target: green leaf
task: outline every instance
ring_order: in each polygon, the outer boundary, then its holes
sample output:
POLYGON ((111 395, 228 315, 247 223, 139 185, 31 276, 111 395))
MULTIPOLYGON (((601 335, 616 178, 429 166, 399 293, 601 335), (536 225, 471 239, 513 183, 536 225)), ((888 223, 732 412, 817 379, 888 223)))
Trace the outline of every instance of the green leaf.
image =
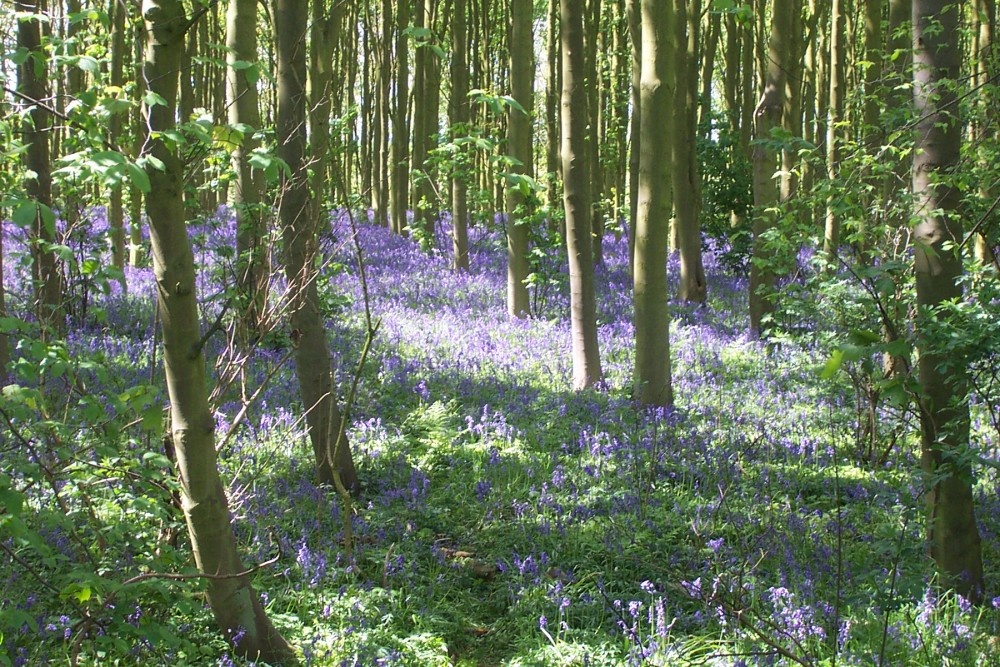
POLYGON ((38 216, 38 206, 37 202, 31 201, 23 201, 15 208, 10 219, 18 226, 24 228, 29 228, 33 226, 38 216))
POLYGON ((96 59, 90 56, 81 56, 77 62, 77 67, 82 71, 94 74, 98 73, 100 69, 100 64, 96 59))
POLYGON ((842 350, 839 349, 834 351, 829 360, 828 359, 821 372, 820 375, 823 380, 829 380, 833 378, 839 370, 844 360, 844 354, 842 350))
MULTIPOLYGON (((126 172, 131 182, 144 194, 150 193, 151 185, 147 174, 139 165, 133 162, 127 162, 125 165, 126 172)), ((151 158, 150 164, 155 158, 151 158)))
POLYGON ((17 516, 22 514, 24 498, 23 494, 11 488, 0 488, 0 506, 4 515, 17 516))
POLYGON ((152 91, 147 91, 143 96, 143 102, 147 107, 162 106, 167 106, 167 101, 162 96, 152 91))
MULTIPOLYGON (((141 415, 142 419, 141 426, 144 431, 158 436, 161 432, 163 423, 163 410, 157 405, 152 405, 142 411, 141 415)), ((169 461, 167 461, 167 466, 169 467, 169 461)))

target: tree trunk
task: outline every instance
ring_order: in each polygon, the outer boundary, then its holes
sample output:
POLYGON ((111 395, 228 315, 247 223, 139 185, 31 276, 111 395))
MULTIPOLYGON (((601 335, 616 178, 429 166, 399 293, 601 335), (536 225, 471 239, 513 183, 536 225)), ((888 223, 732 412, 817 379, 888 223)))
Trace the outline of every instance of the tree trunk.
POLYGON ((673 6, 661 0, 641 0, 641 64, 640 97, 641 119, 634 273, 635 346, 634 397, 644 405, 670 406, 673 402, 669 342, 668 290, 666 265, 669 248, 669 223, 672 204, 670 192, 671 164, 662 157, 670 155, 671 119, 676 118, 671 112, 675 81, 672 75, 676 69, 671 57, 671 43, 676 39, 673 6))
MULTIPOLYGON (((455 0, 452 24, 452 54, 451 81, 452 91, 450 108, 452 128, 464 133, 468 132, 469 112, 467 9, 466 0, 455 0)), ((458 271, 467 271, 469 267, 468 226, 468 192, 469 166, 463 163, 454 170, 451 183, 452 217, 453 267, 458 271)))
MULTIPOLYGON (((516 109, 510 109, 508 120, 508 154, 513 162, 512 173, 532 176, 533 146, 532 130, 534 63, 532 26, 532 0, 512 0, 511 11, 510 77, 512 96, 525 109, 524 113, 516 109)), ((529 315, 529 302, 526 281, 530 270, 528 260, 529 243, 528 198, 516 184, 507 189, 506 197, 508 253, 507 292, 507 310, 510 317, 521 318, 529 315)))
POLYGON ((407 215, 409 204, 409 126, 407 120, 409 93, 409 43, 406 32, 409 25, 409 0, 398 0, 396 15, 396 91, 393 112, 392 175, 392 212, 391 221, 392 229, 402 235, 408 224, 407 215))
POLYGON ((586 162, 590 171, 590 196, 592 239, 593 244, 592 259, 597 266, 603 264, 603 243, 605 227, 603 202, 604 190, 601 166, 602 148, 600 138, 600 86, 598 46, 602 0, 583 0, 586 5, 586 14, 584 22, 584 87, 587 113, 586 136, 584 148, 588 153, 586 162))
MULTIPOLYGON (((842 0, 832 0, 831 11, 830 46, 829 107, 826 138, 827 178, 835 184, 839 176, 841 122, 843 121, 845 89, 845 12, 842 0)), ((841 228, 840 216, 836 208, 839 198, 838 194, 831 194, 827 201, 825 221, 824 251, 831 266, 835 264, 840 244, 841 228)))
POLYGON ((256 338, 262 330, 267 295, 268 275, 266 232, 263 215, 264 182, 260 172, 252 169, 249 160, 258 143, 253 134, 261 129, 257 89, 259 74, 257 62, 257 0, 229 0, 226 22, 227 64, 226 92, 229 124, 244 127, 231 154, 234 175, 231 198, 236 218, 237 236, 236 286, 240 301, 241 329, 247 342, 256 338))
POLYGON ((562 134, 561 147, 567 246, 570 282, 573 373, 573 388, 578 390, 593 386, 602 380, 602 375, 597 337, 595 280, 592 248, 590 173, 586 141, 587 107, 584 87, 583 4, 582 0, 560 0, 562 68, 561 122, 562 134))
POLYGON ((550 210, 555 210, 559 200, 559 182, 561 170, 559 119, 560 79, 560 45, 559 0, 550 0, 549 4, 547 38, 546 88, 546 131, 547 139, 546 162, 549 179, 547 195, 547 202, 550 210))
MULTIPOLYGON (((913 0, 912 11, 914 45, 914 101, 917 117, 912 184, 915 216, 919 219, 914 231, 914 256, 917 302, 921 312, 916 322, 918 334, 936 306, 961 297, 963 227, 961 220, 961 193, 951 179, 954 168, 959 164, 962 130, 959 117, 955 84, 960 74, 961 54, 958 23, 961 5, 948 0, 913 0)), ((981 599, 984 589, 981 545, 973 508, 971 462, 966 450, 969 444, 968 384, 964 368, 956 367, 941 350, 922 349, 919 362, 921 441, 921 458, 926 488, 928 544, 939 573, 939 583, 974 601, 981 599)))
POLYGON ((373 114, 372 147, 372 185, 374 216, 375 223, 386 228, 390 225, 389 205, 390 141, 389 132, 391 72, 391 40, 390 42, 392 7, 391 0, 383 0, 381 4, 381 33, 377 48, 379 54, 377 59, 378 67, 375 85, 375 101, 373 114))
POLYGON ((775 0, 773 11, 763 95, 755 111, 754 129, 758 143, 753 149, 753 185, 755 210, 753 226, 754 247, 750 275, 749 290, 750 330, 757 337, 764 334, 764 320, 773 308, 770 298, 775 278, 773 270, 768 266, 771 256, 763 240, 764 233, 774 225, 774 214, 769 210, 779 202, 779 191, 775 176, 777 165, 777 151, 770 145, 772 130, 781 126, 786 105, 784 101, 786 86, 785 80, 790 41, 788 33, 791 13, 799 6, 790 0, 775 0))
POLYGON ((317 250, 317 222, 311 215, 307 166, 305 162, 306 80, 305 32, 308 26, 306 0, 278 0, 276 7, 278 68, 277 73, 278 101, 277 128, 278 154, 289 167, 290 174, 285 180, 279 208, 283 231, 286 276, 289 296, 290 327, 295 348, 295 364, 306 421, 315 457, 319 483, 337 485, 337 476, 347 490, 355 491, 357 486, 355 469, 345 429, 338 406, 324 324, 320 313, 315 262, 317 250))
POLYGON ((721 12, 710 11, 707 18, 705 37, 701 50, 702 58, 700 81, 701 91, 699 98, 699 113, 697 121, 697 127, 700 137, 709 137, 710 129, 709 122, 711 122, 713 89, 715 66, 719 43, 721 39, 721 12))
POLYGON ((686 302, 705 303, 707 287, 703 264, 699 218, 700 206, 700 181, 696 149, 698 101, 698 29, 700 22, 700 0, 674 0, 673 33, 675 82, 673 86, 674 96, 672 138, 667 149, 671 149, 674 222, 680 257, 680 275, 679 298, 686 302))
POLYGON ((180 0, 144 0, 142 7, 147 36, 143 75, 148 88, 166 103, 145 108, 148 131, 142 155, 155 158, 164 165, 161 170, 151 165, 145 168, 152 188, 146 202, 163 339, 163 360, 170 402, 171 434, 181 481, 181 498, 197 568, 207 576, 207 599, 223 635, 237 653, 250 659, 276 663, 296 664, 294 651, 269 621, 247 575, 235 576, 245 571, 237 551, 226 495, 218 472, 214 436, 215 423, 209 405, 197 303, 194 258, 186 230, 183 196, 183 166, 178 155, 167 147, 160 135, 173 129, 176 110, 178 75, 188 25, 180 0))
MULTIPOLYGON (((976 146, 988 146, 991 133, 995 134, 998 117, 997 107, 1000 102, 1000 97, 997 93, 998 60, 1000 56, 994 38, 996 26, 996 0, 975 0, 973 8, 974 22, 974 60, 975 64, 974 81, 975 89, 979 91, 979 117, 973 131, 976 146)), ((974 239, 974 255, 981 264, 999 266, 993 249, 997 229, 996 214, 993 221, 982 225, 974 239)), ((991 202, 996 199, 996 187, 984 178, 980 183, 979 194, 981 201, 991 202)), ((980 159, 980 168, 986 171, 990 168, 990 154, 986 151, 980 159)))
POLYGON ((642 37, 642 10, 639 6, 640 0, 626 0, 626 7, 629 31, 632 46, 631 53, 631 93, 632 111, 630 119, 629 174, 629 268, 634 269, 635 251, 637 232, 641 135, 641 59, 642 37))
MULTIPOLYGON (((124 3, 112 2, 110 7, 112 24, 111 47, 110 78, 111 85, 123 90, 125 85, 124 74, 124 67, 126 44, 126 18, 127 8, 124 3)), ((111 244, 112 266, 118 269, 124 269, 126 258, 126 252, 123 195, 123 185, 110 189, 107 213, 111 244)), ((123 133, 123 114, 115 113, 109 119, 109 134, 117 142, 123 133)))
POLYGON ((60 330, 63 324, 62 284, 57 257, 50 248, 55 241, 55 228, 52 210, 52 186, 49 142, 50 114, 44 105, 50 104, 47 91, 47 61, 42 45, 41 11, 36 0, 16 0, 15 7, 19 15, 17 23, 18 47, 26 52, 27 57, 18 67, 18 92, 24 102, 30 106, 27 120, 22 127, 22 139, 25 146, 25 167, 34 175, 26 179, 24 186, 27 195, 36 205, 36 213, 31 235, 32 274, 36 315, 45 327, 60 330))

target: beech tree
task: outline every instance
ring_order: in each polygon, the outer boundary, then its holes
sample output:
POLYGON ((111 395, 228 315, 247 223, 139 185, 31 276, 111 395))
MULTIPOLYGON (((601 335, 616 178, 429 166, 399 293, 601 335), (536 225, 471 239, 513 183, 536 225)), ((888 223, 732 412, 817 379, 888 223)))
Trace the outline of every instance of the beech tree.
MULTIPOLYGON (((510 108, 508 120, 508 154, 512 161, 511 172, 529 177, 533 175, 533 147, 532 132, 534 64, 532 25, 533 17, 531 0, 512 0, 511 15, 510 75, 512 96, 524 109, 510 108)), ((530 270, 528 261, 529 241, 528 223, 524 220, 528 198, 521 183, 514 182, 509 185, 506 196, 507 233, 507 308, 509 316, 518 318, 527 316, 529 312, 528 292, 526 282, 530 270)))
POLYGON ((670 187, 670 162, 663 157, 670 154, 670 122, 675 80, 672 76, 671 46, 675 39, 673 6, 661 0, 641 0, 640 145, 638 181, 635 253, 633 272, 635 324, 635 361, 633 394, 638 401, 647 405, 668 406, 673 404, 669 342, 669 319, 666 263, 669 249, 669 225, 672 202, 670 187))
POLYGON ((771 209, 779 203, 779 189, 775 173, 778 166, 777 153, 772 140, 772 131, 781 126, 786 104, 786 72, 790 50, 790 14, 799 6, 790 0, 775 0, 772 11, 772 22, 763 92, 754 114, 754 132, 757 142, 753 149, 753 190, 755 211, 753 225, 754 250, 750 273, 749 290, 750 329, 756 336, 763 333, 765 316, 773 310, 769 300, 775 277, 769 265, 770 257, 764 238, 765 232, 773 226, 774 215, 771 209))
POLYGON ((233 184, 230 194, 236 218, 237 236, 236 286, 241 298, 241 323, 249 339, 260 331, 265 307, 268 272, 265 236, 266 230, 261 204, 264 193, 263 174, 251 168, 250 157, 258 142, 254 136, 261 128, 257 89, 259 74, 257 63, 257 0, 229 0, 226 18, 227 72, 226 95, 229 121, 233 128, 234 145, 232 151, 233 184))
POLYGON ((589 157, 586 141, 587 109, 584 72, 583 5, 582 0, 560 0, 562 68, 561 118, 561 148, 563 191, 570 284, 573 375, 574 390, 590 387, 603 380, 597 336, 595 283, 591 218, 591 199, 589 157))
MULTIPOLYGON (((700 0, 674 0, 671 40, 673 55, 671 67, 674 74, 672 109, 664 108, 664 114, 672 115, 670 146, 674 221, 680 259, 680 275, 679 298, 687 302, 703 303, 707 297, 707 287, 701 251, 702 242, 699 223, 700 201, 700 180, 696 148, 698 108, 698 57, 699 46, 700 0)), ((663 123, 659 117, 656 122, 663 123)))
POLYGON ((48 66, 42 44, 42 17, 36 0, 17 0, 15 6, 18 12, 17 31, 18 46, 28 55, 19 66, 17 92, 20 100, 28 109, 27 117, 22 127, 22 137, 25 147, 25 165, 31 174, 25 181, 25 190, 34 207, 31 248, 35 309, 40 321, 48 327, 60 328, 62 313, 62 289, 58 263, 51 247, 55 240, 55 219, 52 210, 52 180, 49 139, 51 123, 46 72, 48 66))
POLYGON ((319 482, 335 486, 338 491, 355 491, 357 486, 355 467, 337 401, 324 323, 319 308, 316 263, 318 221, 309 202, 309 186, 307 166, 305 162, 306 90, 306 33, 309 25, 306 0, 278 0, 276 7, 278 113, 277 118, 278 153, 290 170, 284 181, 279 210, 283 231, 285 270, 288 287, 290 328, 295 349, 295 366, 319 482))
POLYGON ((184 166, 175 149, 168 146, 165 134, 174 130, 177 109, 178 81, 185 35, 191 24, 179 0, 143 0, 142 13, 146 28, 143 76, 148 90, 158 96, 159 103, 144 108, 148 132, 141 152, 151 189, 145 200, 162 330, 163 363, 170 405, 170 432, 180 479, 181 500, 197 569, 206 576, 208 602, 216 621, 233 650, 246 658, 293 665, 296 661, 293 650, 268 619, 238 553, 232 530, 228 500, 219 475, 215 445, 215 422, 209 404, 198 309, 194 258, 186 227, 183 196, 184 166))
MULTIPOLYGON (((965 3, 952 0, 912 0, 912 17, 914 50, 913 93, 917 116, 912 185, 916 223, 913 238, 917 304, 921 312, 916 322, 918 332, 939 305, 961 298, 963 224, 961 213, 961 193, 953 177, 954 169, 959 163, 962 133, 954 83, 960 75, 962 54, 959 29, 960 14, 965 3)), ((975 601, 984 593, 982 550, 973 506, 971 461, 965 452, 969 441, 970 420, 965 371, 932 345, 921 349, 918 371, 920 390, 921 460, 927 492, 927 534, 931 555, 936 562, 941 584, 975 601)))

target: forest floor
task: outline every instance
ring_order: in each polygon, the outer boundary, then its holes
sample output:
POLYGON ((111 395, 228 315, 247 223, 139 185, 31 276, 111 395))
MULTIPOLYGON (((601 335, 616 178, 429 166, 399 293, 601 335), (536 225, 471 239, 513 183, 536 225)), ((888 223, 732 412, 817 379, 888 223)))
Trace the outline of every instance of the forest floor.
MULTIPOLYGON (((208 341, 222 468, 230 495, 234 524, 248 567, 278 557, 254 582, 271 617, 309 665, 515 666, 600 665, 1000 665, 1000 597, 978 606, 935 592, 923 540, 923 500, 913 414, 884 406, 876 449, 859 442, 859 410, 850 376, 820 374, 831 352, 805 334, 766 345, 747 337, 746 278, 706 253, 709 301, 703 308, 673 303, 670 328, 676 408, 641 410, 630 401, 633 332, 626 241, 608 235, 597 282, 600 350, 606 382, 600 390, 572 393, 566 276, 552 267, 552 286, 535 291, 532 318, 514 322, 505 315, 505 244, 498 230, 474 233, 470 274, 451 272, 444 238, 432 254, 380 228, 364 224, 357 228, 377 334, 361 376, 349 434, 363 487, 352 513, 352 559, 345 558, 342 511, 333 494, 315 485, 286 339, 279 327, 246 362, 227 351, 224 334, 208 341), (243 403, 262 385, 266 387, 228 438, 243 403)), ((128 293, 111 281, 105 294, 84 280, 74 285, 77 323, 64 344, 24 344, 16 352, 19 389, 4 394, 11 433, 0 456, 1 519, 1 664, 236 665, 211 623, 198 579, 125 581, 144 572, 191 572, 182 519, 169 498, 174 479, 157 441, 163 404, 149 271, 128 269, 128 293), (60 443, 44 457, 18 443, 60 443), (32 512, 11 510, 12 488, 32 512)), ((337 215, 325 244, 321 288, 341 388, 349 385, 365 339, 364 300, 347 216, 337 215)), ((233 221, 223 216, 195 230, 206 329, 225 300, 233 221)), ((977 469, 975 493, 989 583, 1000 582, 1000 478, 995 467, 977 469)), ((5 260, 11 308, 25 302, 24 250, 8 244, 5 260)), ((996 461, 1000 442, 978 411, 973 422, 981 457, 996 461)))

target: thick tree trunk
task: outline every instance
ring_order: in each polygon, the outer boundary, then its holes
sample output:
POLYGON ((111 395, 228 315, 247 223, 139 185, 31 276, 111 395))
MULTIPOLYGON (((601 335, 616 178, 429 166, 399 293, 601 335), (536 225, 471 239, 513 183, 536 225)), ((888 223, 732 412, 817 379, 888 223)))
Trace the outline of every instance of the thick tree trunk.
MULTIPOLYGON (((508 153, 514 162, 511 172, 532 177, 533 150, 532 131, 534 64, 532 26, 532 0, 512 0, 511 13, 510 75, 512 96, 524 108, 525 113, 511 108, 508 118, 508 153)), ((529 246, 528 207, 529 201, 518 186, 508 188, 506 195, 508 258, 507 285, 507 310, 510 317, 521 318, 529 315, 529 302, 526 282, 529 272, 528 256, 529 246)))
POLYGON ((261 129, 257 89, 257 0, 229 0, 226 22, 227 64, 226 93, 229 123, 235 126, 247 126, 231 154, 234 177, 231 193, 231 201, 236 216, 237 236, 236 285, 240 300, 241 329, 247 342, 261 333, 267 295, 268 273, 266 231, 261 203, 264 195, 264 185, 261 172, 252 169, 249 160, 258 143, 253 134, 261 129))
MULTIPOLYGON (((917 300, 920 311, 916 324, 918 332, 935 307, 947 301, 961 298, 963 228, 960 214, 961 194, 949 177, 959 162, 962 132, 954 84, 960 74, 961 51, 958 36, 958 7, 950 0, 913 0, 912 11, 914 45, 914 101, 917 117, 913 170, 914 215, 919 219, 913 234, 917 300)), ((965 368, 957 368, 942 351, 924 348, 919 359, 921 458, 927 492, 927 529, 931 555, 937 565, 940 584, 976 601, 984 592, 982 553, 972 498, 970 458, 964 453, 968 445, 970 423, 965 368)))
POLYGON ((673 403, 669 341, 669 320, 666 264, 669 247, 669 223, 672 204, 670 193, 671 164, 662 157, 670 154, 671 119, 677 119, 671 112, 675 81, 670 45, 676 38, 672 4, 659 0, 641 0, 641 59, 640 104, 642 110, 640 130, 640 153, 638 177, 638 200, 634 267, 635 361, 633 395, 641 403, 647 405, 669 406, 673 403))
POLYGON ((305 32, 308 24, 305 0, 278 0, 276 8, 278 69, 277 73, 278 101, 277 127, 278 153, 291 170, 285 182, 279 209, 283 230, 286 276, 290 301, 290 327, 296 348, 295 366, 320 483, 335 485, 338 477, 347 490, 356 491, 357 481, 354 464, 337 400, 324 324, 320 313, 315 262, 317 249, 317 224, 308 201, 309 189, 305 152, 306 90, 305 32))
POLYGON ((561 18, 562 84, 561 106, 563 195, 570 280, 573 373, 573 387, 578 390, 593 386, 602 380, 597 334, 595 281, 592 248, 590 172, 586 142, 587 107, 584 86, 583 19, 583 2, 579 0, 560 0, 561 18))
POLYGON ((187 24, 180 0, 144 0, 142 10, 148 33, 143 75, 149 90, 166 102, 146 109, 148 131, 142 154, 157 159, 163 166, 162 170, 150 165, 146 170, 152 189, 146 201, 163 338, 163 358, 170 404, 171 432, 181 483, 181 499, 197 567, 207 577, 207 597, 214 616, 225 637, 237 653, 251 659, 288 664, 296 663, 294 651, 270 623, 250 582, 241 562, 232 530, 227 498, 218 472, 214 435, 215 423, 209 405, 197 303, 194 259, 186 230, 183 197, 183 166, 177 154, 170 150, 159 137, 175 126, 178 76, 187 24))
POLYGON ((50 113, 45 106, 52 102, 48 99, 46 74, 47 64, 41 41, 42 33, 38 0, 17 0, 14 5, 19 15, 17 23, 18 47, 26 52, 27 57, 18 67, 18 92, 22 100, 31 107, 26 121, 22 127, 22 138, 25 145, 25 167, 34 174, 24 182, 26 195, 36 203, 36 214, 32 232, 32 274, 36 314, 44 326, 56 329, 63 328, 62 283, 57 258, 50 248, 55 240, 54 220, 47 214, 43 216, 43 208, 52 211, 52 188, 49 137, 51 125, 50 113))

